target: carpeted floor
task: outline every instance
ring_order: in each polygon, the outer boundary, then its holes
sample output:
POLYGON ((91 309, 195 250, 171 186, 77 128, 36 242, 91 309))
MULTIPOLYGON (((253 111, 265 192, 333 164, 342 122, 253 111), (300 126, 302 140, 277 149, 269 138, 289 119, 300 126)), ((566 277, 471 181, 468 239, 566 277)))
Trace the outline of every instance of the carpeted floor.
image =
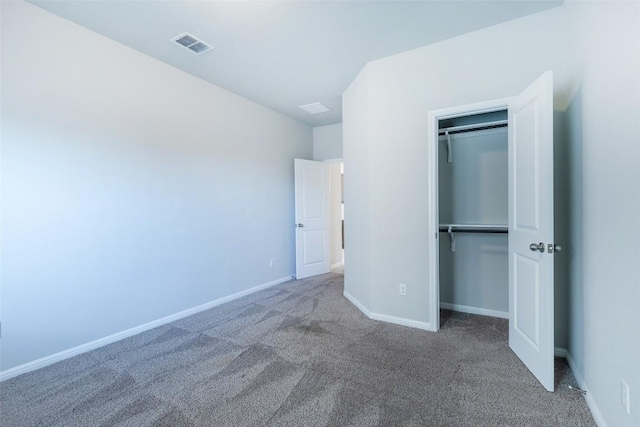
POLYGON ((442 331, 435 333, 369 320, 343 297, 343 275, 332 273, 318 277, 289 282, 7 381, 0 383, 0 426, 438 426, 595 426, 582 396, 566 387, 574 381, 564 359, 556 360, 556 393, 546 392, 507 346, 507 320, 442 311, 442 331))

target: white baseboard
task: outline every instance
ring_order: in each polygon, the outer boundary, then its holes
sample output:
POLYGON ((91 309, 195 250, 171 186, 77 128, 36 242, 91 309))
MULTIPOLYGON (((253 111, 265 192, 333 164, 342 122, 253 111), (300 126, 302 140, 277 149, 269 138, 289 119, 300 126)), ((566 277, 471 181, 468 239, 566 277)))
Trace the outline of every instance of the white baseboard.
POLYGON ((342 267, 344 264, 344 262, 342 261, 335 263, 331 265, 331 268, 332 270, 336 268, 342 267))
POLYGON ((343 291, 343 296, 348 300, 369 318, 371 318, 370 313, 370 311, 356 299, 346 291, 343 291))
POLYGON ((505 319, 509 319, 509 313, 507 312, 481 308, 448 303, 440 302, 440 308, 461 312, 472 314, 487 316, 496 317, 505 319))
POLYGON ((416 321, 414 320, 403 318, 387 315, 376 313, 370 313, 370 319, 377 320, 400 325, 429 331, 433 331, 431 323, 427 322, 416 321))
POLYGON ((348 300, 369 318, 375 320, 411 327, 424 330, 433 331, 430 323, 417 321, 409 319, 376 313, 372 312, 346 291, 344 291, 343 296, 348 300))
POLYGON ((608 427, 604 419, 593 398, 592 394, 589 390, 587 385, 570 353, 566 350, 566 355, 565 357, 576 381, 579 388, 586 391, 585 398, 586 403, 598 427, 608 427))
POLYGON ((292 280, 292 276, 286 276, 222 298, 179 312, 145 324, 74 347, 0 372, 0 382, 4 381, 22 374, 36 370, 66 359, 132 336, 200 312, 268 288, 288 281, 292 280))
POLYGON ((556 357, 567 358, 567 353, 568 355, 567 349, 563 348, 555 347, 554 350, 554 356, 556 357))

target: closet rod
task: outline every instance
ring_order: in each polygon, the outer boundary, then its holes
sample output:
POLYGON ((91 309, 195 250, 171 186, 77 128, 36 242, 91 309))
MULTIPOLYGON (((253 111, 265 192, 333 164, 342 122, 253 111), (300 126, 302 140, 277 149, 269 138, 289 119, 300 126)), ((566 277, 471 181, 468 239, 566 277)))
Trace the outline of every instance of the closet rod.
POLYGON ((449 133, 456 132, 462 132, 482 129, 499 127, 508 126, 508 120, 501 120, 499 121, 488 122, 468 125, 457 126, 439 129, 439 135, 445 135, 448 131, 449 133))
POLYGON ((477 233, 508 233, 508 225, 499 225, 477 224, 439 224, 439 231, 446 232, 454 232, 477 233))

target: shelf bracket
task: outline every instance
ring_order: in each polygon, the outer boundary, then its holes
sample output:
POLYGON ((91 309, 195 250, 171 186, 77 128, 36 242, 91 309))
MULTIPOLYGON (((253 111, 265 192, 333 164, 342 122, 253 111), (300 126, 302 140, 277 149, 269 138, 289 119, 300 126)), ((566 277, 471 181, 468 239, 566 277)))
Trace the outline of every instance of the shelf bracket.
POLYGON ((447 138, 447 161, 448 163, 452 163, 452 154, 451 141, 451 137, 449 133, 449 130, 447 130, 446 129, 445 134, 447 138))
POLYGON ((449 226, 448 228, 448 232, 450 239, 451 248, 451 252, 455 252, 456 251, 455 242, 455 236, 453 232, 452 226, 449 226))

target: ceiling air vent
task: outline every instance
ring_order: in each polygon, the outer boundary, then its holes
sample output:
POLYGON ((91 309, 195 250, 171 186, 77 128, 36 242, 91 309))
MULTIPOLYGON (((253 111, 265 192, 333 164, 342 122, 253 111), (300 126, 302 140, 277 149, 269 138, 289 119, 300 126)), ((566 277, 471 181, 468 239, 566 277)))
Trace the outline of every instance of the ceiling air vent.
POLYGON ((308 113, 313 115, 316 114, 332 111, 330 108, 323 104, 319 102, 316 103, 299 106, 299 108, 308 113))
POLYGON ((196 54, 202 54, 208 51, 213 49, 213 47, 191 34, 185 32, 171 39, 171 41, 176 43, 196 54))

